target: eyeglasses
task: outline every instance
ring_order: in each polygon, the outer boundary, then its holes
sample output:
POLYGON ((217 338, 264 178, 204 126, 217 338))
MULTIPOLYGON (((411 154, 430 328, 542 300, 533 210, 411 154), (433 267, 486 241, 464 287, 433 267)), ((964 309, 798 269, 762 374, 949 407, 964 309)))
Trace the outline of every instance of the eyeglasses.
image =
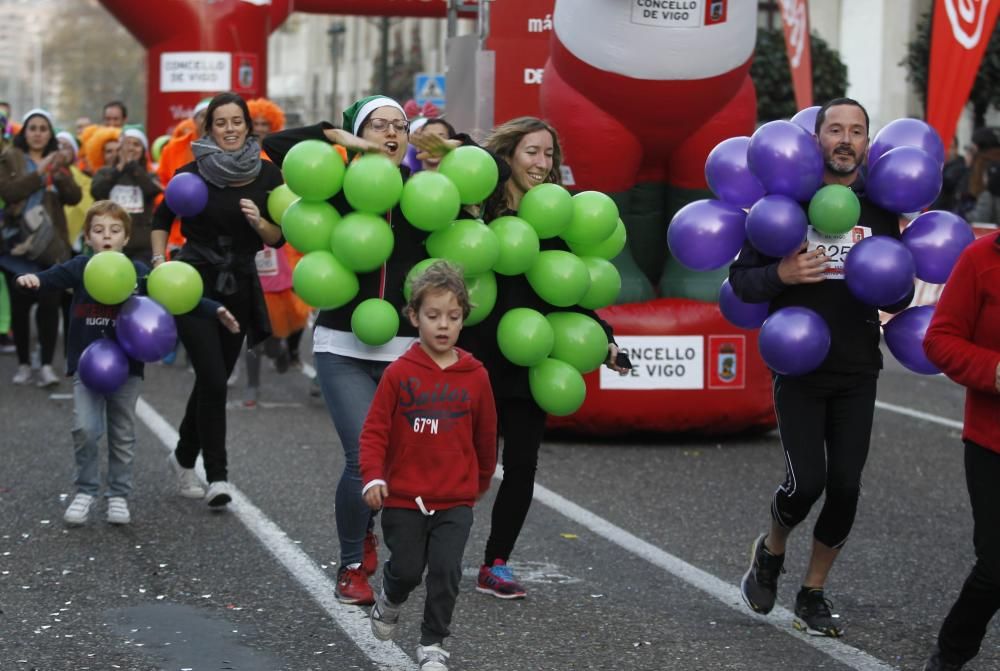
POLYGON ((373 118, 368 121, 368 123, 373 130, 377 132, 386 132, 390 124, 399 133, 409 132, 409 123, 406 121, 398 119, 392 121, 381 118, 373 118))

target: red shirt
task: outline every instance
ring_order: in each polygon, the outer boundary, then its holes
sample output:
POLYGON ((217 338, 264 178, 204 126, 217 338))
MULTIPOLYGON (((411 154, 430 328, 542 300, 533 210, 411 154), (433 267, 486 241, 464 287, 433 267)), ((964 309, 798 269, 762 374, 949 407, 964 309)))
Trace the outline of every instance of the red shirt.
POLYGON ((996 373, 1000 358, 1000 232, 983 236, 964 250, 945 286, 924 339, 924 348, 929 360, 953 380, 967 388, 963 438, 1000 453, 1000 395, 996 388, 996 373))
POLYGON ((487 373, 481 362, 467 352, 456 348, 459 357, 457 362, 442 370, 416 342, 405 354, 387 367, 377 389, 360 436, 360 465, 363 483, 381 480, 386 482, 389 494, 385 502, 386 507, 419 509, 418 496, 427 510, 442 509, 471 504, 488 489, 496 464, 497 444, 496 411, 487 373))

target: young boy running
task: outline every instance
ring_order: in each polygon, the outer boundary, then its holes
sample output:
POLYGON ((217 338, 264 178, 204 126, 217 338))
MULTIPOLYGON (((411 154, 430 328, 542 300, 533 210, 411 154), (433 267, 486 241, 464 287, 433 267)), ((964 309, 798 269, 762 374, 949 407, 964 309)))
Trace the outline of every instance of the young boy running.
POLYGON ((425 569, 427 594, 416 657, 421 671, 447 671, 448 654, 443 648, 459 589, 462 558, 473 520, 472 506, 488 488, 496 465, 496 413, 487 372, 477 359, 454 345, 471 307, 461 274, 446 263, 438 261, 413 281, 410 301, 404 311, 419 333, 419 341, 387 368, 379 384, 360 437, 360 463, 365 503, 374 510, 382 509, 383 538, 391 554, 383 569, 383 585, 371 612, 371 630, 381 641, 392 638, 402 604, 420 583, 425 569))

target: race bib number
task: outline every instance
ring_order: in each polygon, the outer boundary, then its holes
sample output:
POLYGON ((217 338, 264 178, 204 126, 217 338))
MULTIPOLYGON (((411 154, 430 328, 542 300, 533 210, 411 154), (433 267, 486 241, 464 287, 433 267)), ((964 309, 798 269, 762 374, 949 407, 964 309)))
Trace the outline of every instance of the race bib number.
POLYGON ((119 205, 129 213, 138 213, 142 212, 144 208, 143 195, 140 187, 133 185, 115 185, 111 190, 109 199, 119 205))
POLYGON ((816 249, 820 249, 828 258, 824 271, 826 279, 844 279, 844 262, 851 248, 860 241, 872 235, 871 227, 856 226, 851 230, 839 235, 828 235, 820 232, 810 225, 807 232, 807 251, 811 252, 816 249))
POLYGON ((278 275, 279 269, 276 248, 265 247, 256 253, 255 260, 256 265, 259 276, 264 277, 273 277, 278 275))

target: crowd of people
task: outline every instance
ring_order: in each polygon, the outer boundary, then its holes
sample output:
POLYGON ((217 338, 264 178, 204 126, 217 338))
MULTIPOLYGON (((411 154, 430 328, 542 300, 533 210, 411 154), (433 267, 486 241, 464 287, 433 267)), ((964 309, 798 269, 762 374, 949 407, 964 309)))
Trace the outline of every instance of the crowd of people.
MULTIPOLYGON (((348 161, 360 153, 379 152, 397 166, 404 182, 417 170, 435 170, 446 152, 477 142, 442 118, 411 118, 406 106, 380 94, 361 99, 345 110, 342 120, 286 129, 280 108, 266 100, 245 101, 233 92, 201 101, 154 156, 146 133, 129 123, 125 105, 114 101, 103 108, 103 123, 61 132, 44 108, 25 112, 0 156, 0 198, 4 199, 0 300, 10 300, 9 332, 19 363, 12 383, 26 385, 34 378, 30 316, 34 308, 39 357, 36 384, 46 387, 61 383, 53 367, 61 318, 65 322, 67 374, 73 378, 76 494, 63 515, 67 525, 85 525, 100 491, 97 443, 108 435, 107 521, 128 524, 135 403, 143 371, 141 362, 130 361, 129 381, 113 394, 99 394, 80 385, 79 352, 113 326, 118 306, 96 306, 81 282, 90 254, 120 250, 134 261, 140 294, 149 271, 172 259, 193 265, 205 286, 198 308, 176 317, 177 330, 195 376, 176 444, 168 459, 180 493, 222 511, 232 500, 226 444, 228 384, 245 352, 249 382, 246 405, 256 404, 261 354, 272 356, 279 371, 301 362, 299 344, 310 316, 316 378, 345 458, 333 502, 340 555, 335 597, 345 604, 371 605, 371 631, 380 639, 392 638, 405 601, 426 575, 427 594, 416 657, 424 671, 446 671, 449 655, 445 649, 475 503, 487 491, 498 459, 505 469, 493 506, 475 590, 505 600, 528 595, 509 564, 531 504, 546 414, 531 396, 526 370, 503 357, 496 341, 497 320, 509 309, 523 307, 551 311, 522 276, 498 276, 496 307, 482 323, 462 329, 472 307, 460 269, 437 262, 412 281, 409 299, 403 285, 412 266, 426 258, 426 232, 410 224, 398 204, 384 215, 395 239, 391 255, 378 270, 358 274, 359 292, 348 304, 313 314, 291 291, 291 271, 301 255, 288 245, 267 207, 268 194, 283 183, 281 167, 286 155, 301 141, 333 144, 348 161), (379 347, 362 343, 350 328, 353 309, 369 298, 385 299, 405 316, 397 335, 379 347), (179 217, 163 199, 164 187, 175 174, 197 173, 208 186, 208 203, 199 214, 179 217), (378 590, 369 582, 378 570, 378 516, 388 553, 378 590), (415 392, 444 382, 463 393, 444 398, 415 392), (194 471, 201 456, 207 483, 194 471)), ((826 497, 813 532, 812 554, 795 603, 796 626, 812 634, 838 638, 844 632, 824 591, 827 577, 853 526, 870 439, 880 362, 878 311, 853 297, 819 245, 808 239, 800 251, 780 259, 763 256, 748 243, 730 269, 730 285, 746 301, 812 307, 831 325, 831 351, 819 369, 803 376, 774 375, 774 403, 788 475, 770 501, 770 528, 756 538, 740 590, 749 608, 766 615, 775 605, 787 538, 821 497, 826 497)), ((927 354, 969 391, 964 439, 974 515, 977 560, 925 669, 959 669, 977 653, 990 618, 1000 607, 1000 556, 991 479, 1000 447, 1000 343, 996 326, 996 237, 971 247, 957 267, 963 282, 948 285, 927 339, 927 354)), ((499 180, 493 193, 463 213, 487 222, 516 213, 523 195, 538 183, 560 183, 562 154, 557 130, 539 118, 521 117, 496 126, 481 145, 496 161, 499 180)), ((898 218, 865 198, 863 169, 870 138, 868 114, 859 102, 842 97, 821 107, 814 131, 825 160, 825 183, 846 185, 859 195, 864 234, 900 237, 898 218)), ((944 168, 945 188, 937 205, 979 221, 994 221, 1000 189, 1000 136, 985 128, 974 134, 975 156, 951 158, 944 168)), ((584 309, 604 327, 608 343, 605 366, 624 375, 611 326, 584 309)), ((542 250, 567 249, 558 237, 542 240, 542 250)), ((350 210, 343 193, 329 199, 341 214, 350 210)), ((911 301, 909 297, 883 311, 899 311, 911 301)))

